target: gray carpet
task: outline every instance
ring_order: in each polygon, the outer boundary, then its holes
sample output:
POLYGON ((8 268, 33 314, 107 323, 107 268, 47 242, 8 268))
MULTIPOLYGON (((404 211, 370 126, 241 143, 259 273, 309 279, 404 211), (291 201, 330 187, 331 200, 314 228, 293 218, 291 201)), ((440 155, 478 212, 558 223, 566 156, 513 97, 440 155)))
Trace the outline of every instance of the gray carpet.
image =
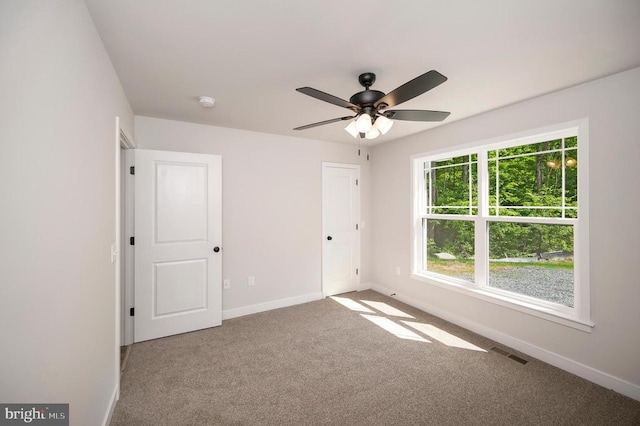
POLYGON ((523 364, 491 350, 495 346, 513 354, 513 350, 375 292, 367 291, 343 295, 370 309, 369 319, 330 298, 319 301, 225 321, 221 327, 135 344, 131 351, 121 383, 121 395, 110 425, 503 425, 640 425, 640 403, 519 353, 514 354, 529 362, 523 364), (383 302, 416 318, 388 315, 365 304, 362 300, 383 302), (394 334, 376 324, 381 321, 405 327, 394 334), (402 321, 414 322, 412 328, 402 321))

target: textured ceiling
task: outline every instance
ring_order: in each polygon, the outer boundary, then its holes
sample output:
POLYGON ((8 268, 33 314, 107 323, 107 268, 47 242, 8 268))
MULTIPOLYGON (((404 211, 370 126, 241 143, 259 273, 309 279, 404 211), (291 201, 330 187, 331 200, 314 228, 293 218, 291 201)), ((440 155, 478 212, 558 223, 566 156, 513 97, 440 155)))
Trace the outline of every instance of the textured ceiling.
POLYGON ((350 111, 295 92, 296 87, 309 86, 345 99, 362 89, 357 80, 359 73, 370 71, 378 75, 373 88, 386 92, 433 68, 448 77, 448 81, 425 94, 401 105, 397 109, 427 109, 451 111, 450 117, 440 124, 397 121, 389 133, 372 142, 382 143, 529 98, 640 66, 640 0, 457 0, 349 1, 325 0, 316 2, 287 0, 260 1, 176 0, 85 0, 136 115, 148 116, 270 133, 354 144, 341 122, 302 131, 292 131, 294 127, 347 115, 350 111), (202 94, 217 99, 214 109, 202 109, 196 100, 202 94))

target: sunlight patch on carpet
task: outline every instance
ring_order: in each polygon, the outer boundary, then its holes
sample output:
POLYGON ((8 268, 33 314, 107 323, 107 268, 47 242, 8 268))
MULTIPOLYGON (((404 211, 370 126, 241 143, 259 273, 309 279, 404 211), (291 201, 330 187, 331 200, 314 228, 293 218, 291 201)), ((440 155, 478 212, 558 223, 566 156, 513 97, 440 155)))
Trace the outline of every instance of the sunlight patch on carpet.
POLYGON ((415 319, 415 317, 410 315, 406 313, 383 302, 374 301, 360 300, 361 302, 370 306, 377 310, 382 312, 387 315, 400 317, 407 318, 415 319))
POLYGON ((361 316, 382 328, 383 329, 399 338, 404 339, 417 341, 421 342, 430 343, 430 341, 410 330, 396 323, 389 319, 381 317, 371 315, 361 314, 361 316))
POLYGON ((403 321, 401 322, 436 340, 450 347, 454 347, 464 349, 485 352, 487 351, 451 334, 432 325, 419 323, 408 321, 403 321))
POLYGON ((351 310, 359 312, 374 313, 375 312, 363 305, 351 299, 341 297, 331 296, 330 298, 351 310))

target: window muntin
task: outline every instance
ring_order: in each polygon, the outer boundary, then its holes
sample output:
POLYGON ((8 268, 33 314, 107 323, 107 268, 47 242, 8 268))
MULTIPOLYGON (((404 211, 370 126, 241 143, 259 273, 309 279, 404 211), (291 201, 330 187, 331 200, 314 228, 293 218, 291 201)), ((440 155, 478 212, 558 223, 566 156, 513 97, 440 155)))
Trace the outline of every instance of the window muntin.
POLYGON ((538 135, 532 133, 524 138, 498 141, 458 151, 414 158, 416 196, 413 273, 419 276, 432 278, 437 285, 453 284, 456 291, 468 289, 483 299, 495 293, 496 303, 514 303, 524 311, 547 317, 549 313, 560 317, 557 321, 570 325, 576 320, 576 327, 585 330, 589 325, 588 252, 586 198, 581 202, 583 221, 578 220, 578 185, 585 187, 588 145, 587 120, 582 120, 564 128, 538 135), (437 179, 430 176, 435 167, 458 167, 458 178, 462 164, 468 164, 473 178, 466 188, 471 195, 464 198, 460 197, 460 186, 446 186, 458 189, 456 203, 446 204, 438 200, 451 199, 439 188, 438 199, 434 199, 428 185, 437 185, 437 179), (473 253, 453 253, 452 267, 448 267, 446 259, 434 259, 434 253, 448 253, 442 248, 456 246, 452 241, 434 242, 438 229, 429 229, 429 224, 437 220, 451 228, 453 223, 464 221, 474 229, 473 237, 462 239, 465 247, 474 246, 473 253), (531 242, 535 233, 549 243, 517 251, 513 249, 497 255, 491 249, 510 226, 531 242), (524 267, 529 267, 525 281, 517 277, 510 279, 511 287, 506 285, 503 275, 505 267, 513 268, 514 273, 523 276, 524 267), (519 165, 524 171, 509 174, 509 169, 519 165), (578 151, 584 163, 578 175, 578 151), (573 261, 580 255, 580 270, 573 261), (536 258, 529 265, 522 258, 536 258), (504 261, 517 255, 518 262, 504 261), (512 190, 517 185, 524 186, 520 192, 512 190), (571 318, 568 323, 560 318, 571 318))

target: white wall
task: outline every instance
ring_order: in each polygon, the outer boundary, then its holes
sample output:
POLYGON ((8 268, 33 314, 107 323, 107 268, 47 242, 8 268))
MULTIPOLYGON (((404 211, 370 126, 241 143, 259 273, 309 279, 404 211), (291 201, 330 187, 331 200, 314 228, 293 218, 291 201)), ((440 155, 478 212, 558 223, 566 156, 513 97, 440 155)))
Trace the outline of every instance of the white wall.
POLYGON ((640 68, 513 105, 375 147, 372 154, 373 281, 378 284, 461 323, 474 325, 478 329, 512 342, 520 341, 520 346, 569 367, 581 368, 577 363, 584 364, 584 370, 613 376, 619 390, 640 400, 640 264, 638 258, 640 239, 638 172, 640 165, 640 127, 637 122, 640 109, 640 68), (590 334, 411 279, 407 274, 394 275, 397 264, 407 273, 410 267, 410 155, 510 134, 577 119, 588 116, 590 125, 590 201, 591 311, 595 327, 590 334))
MULTIPOLYGON (((264 304, 273 304, 288 298, 303 298, 321 293, 321 165, 322 161, 361 164, 362 220, 368 225, 370 197, 369 163, 366 159, 366 149, 358 156, 357 145, 326 142, 144 117, 135 117, 137 148, 213 154, 222 155, 223 173, 223 276, 231 280, 231 288, 223 291, 223 308, 226 317, 252 311, 251 307, 264 304), (246 284, 248 275, 255 275, 255 285, 250 287, 246 284)), ((370 226, 365 226, 362 232, 362 250, 361 283, 370 282, 370 226)))
POLYGON ((0 352, 0 401, 21 403, 48 402, 70 403, 71 424, 97 425, 103 423, 115 394, 117 373, 115 315, 115 267, 110 261, 110 245, 115 242, 115 115, 121 116, 123 129, 131 136, 133 132, 133 113, 84 3, 80 0, 30 1, 1 1, 0 6, 0 195, 0 333, 2 345, 0 352))

